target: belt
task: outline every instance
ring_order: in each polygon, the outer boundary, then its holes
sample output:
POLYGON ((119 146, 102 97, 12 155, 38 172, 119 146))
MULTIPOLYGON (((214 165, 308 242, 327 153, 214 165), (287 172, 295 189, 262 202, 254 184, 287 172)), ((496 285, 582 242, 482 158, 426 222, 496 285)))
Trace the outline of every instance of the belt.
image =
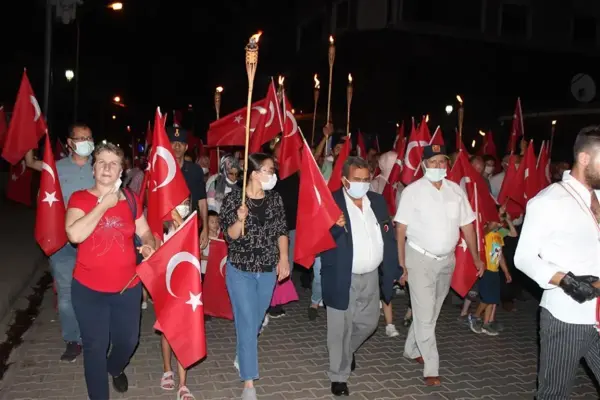
POLYGON ((427 251, 411 241, 407 241, 408 246, 409 246, 416 251, 421 254, 438 261, 444 260, 448 258, 450 254, 448 254, 441 256, 436 255, 427 251))

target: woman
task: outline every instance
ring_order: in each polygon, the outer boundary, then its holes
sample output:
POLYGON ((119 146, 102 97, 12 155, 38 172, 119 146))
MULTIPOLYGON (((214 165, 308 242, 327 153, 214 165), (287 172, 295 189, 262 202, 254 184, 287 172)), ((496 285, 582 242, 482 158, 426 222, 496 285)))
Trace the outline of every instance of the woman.
POLYGON ((219 213, 225 196, 237 187, 238 177, 241 169, 238 161, 233 155, 224 155, 221 160, 219 173, 212 177, 207 182, 207 200, 209 210, 213 210, 219 213))
POLYGON ((83 348, 85 379, 90 400, 109 400, 107 372, 112 376, 113 386, 117 392, 123 393, 128 390, 128 381, 124 371, 138 343, 142 286, 138 278, 134 279, 136 272, 136 250, 134 244, 134 233, 141 238, 143 244, 138 250, 147 258, 155 248, 155 242, 142 211, 138 198, 130 192, 131 204, 117 185, 123 170, 123 151, 111 143, 98 146, 95 151, 93 169, 95 184, 92 188, 75 192, 70 199, 66 215, 66 232, 70 242, 78 245, 76 264, 74 269, 71 295, 74 309, 80 329, 83 348), (107 352, 110 346, 111 350, 107 360, 107 352))
POLYGON ((273 158, 267 154, 258 153, 249 155, 247 169, 246 203, 242 205, 242 191, 236 187, 224 200, 221 211, 221 225, 225 240, 229 243, 226 282, 233 310, 237 341, 235 366, 239 366, 240 379, 244 382, 243 400, 256 400, 256 394, 253 381, 259 377, 257 349, 257 338, 267 309, 270 303, 277 277, 280 282, 289 276, 288 241, 286 219, 283 202, 279 194, 272 190, 277 182, 273 158))

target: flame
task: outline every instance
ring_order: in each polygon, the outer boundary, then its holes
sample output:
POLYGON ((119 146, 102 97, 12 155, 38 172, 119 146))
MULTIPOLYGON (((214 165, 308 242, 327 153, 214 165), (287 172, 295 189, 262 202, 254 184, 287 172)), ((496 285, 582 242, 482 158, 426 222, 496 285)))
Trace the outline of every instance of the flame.
POLYGON ((219 93, 223 92, 223 88, 222 86, 218 86, 216 89, 216 92, 219 93))
POLYGON ((318 76, 319 75, 315 74, 313 80, 314 78, 315 85, 315 89, 320 89, 320 81, 318 80, 318 76))
POLYGON ((553 126, 555 126, 557 122, 556 120, 553 120, 552 123, 553 126))
POLYGON ((476 142, 474 139, 472 142, 472 148, 474 148, 476 144, 476 142))
POLYGON ((261 31, 259 31, 259 32, 251 36, 250 41, 251 42, 258 43, 259 39, 263 32, 261 31))
POLYGON ((429 121, 429 117, 428 113, 425 117, 425 122, 428 123, 429 121))
POLYGON ((283 85, 285 78, 285 77, 280 75, 278 78, 278 83, 280 86, 283 85))
POLYGON ((463 101, 461 96, 459 95, 457 95, 456 98, 461 105, 463 104, 463 101))
POLYGON ((332 35, 330 35, 329 38, 330 45, 333 45, 334 43, 334 39, 332 35))
POLYGON ((479 133, 481 136, 485 136, 486 134, 484 131, 480 130, 479 129, 479 133))
POLYGON ((400 124, 398 123, 396 123, 396 127, 399 128, 400 126, 400 124))
POLYGON ((353 80, 352 76, 350 73, 348 76, 348 80, 349 84, 352 84, 353 80))
POLYGON ((295 109, 292 108, 291 111, 292 114, 295 114, 296 110, 295 112, 295 109))

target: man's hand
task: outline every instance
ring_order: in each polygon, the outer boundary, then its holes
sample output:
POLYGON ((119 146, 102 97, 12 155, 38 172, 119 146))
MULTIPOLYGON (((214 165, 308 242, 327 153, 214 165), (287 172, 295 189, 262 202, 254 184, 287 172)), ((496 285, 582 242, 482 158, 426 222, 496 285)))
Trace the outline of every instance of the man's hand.
POLYGON ((202 229, 200 236, 200 247, 201 249, 205 249, 207 246, 209 242, 208 235, 208 230, 206 227, 202 229))
POLYGON ((570 272, 561 279, 559 285, 563 290, 563 291, 580 304, 596 298, 599 294, 597 289, 592 284, 598 282, 598 277, 589 275, 581 276, 577 276, 570 272))
POLYGON ((333 129, 333 124, 330 122, 323 127, 323 135, 328 138, 333 133, 334 127, 333 129))
POLYGON ((344 214, 342 213, 338 219, 336 223, 336 225, 340 227, 344 227, 346 223, 344 214))
POLYGON ((478 258, 477 257, 474 261, 475 266, 477 270, 477 275, 478 277, 482 277, 486 269, 485 263, 480 259, 478 258))
POLYGON ((510 273, 506 273, 505 276, 506 283, 511 283, 512 281, 512 275, 511 277, 510 273))

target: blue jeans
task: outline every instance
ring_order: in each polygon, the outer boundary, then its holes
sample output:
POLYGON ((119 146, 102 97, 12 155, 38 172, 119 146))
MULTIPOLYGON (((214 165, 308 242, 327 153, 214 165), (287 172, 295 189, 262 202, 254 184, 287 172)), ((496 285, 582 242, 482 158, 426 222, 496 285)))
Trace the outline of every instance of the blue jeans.
POLYGON ((293 270, 294 264, 294 258, 295 238, 296 230, 290 230, 288 233, 288 239, 289 243, 288 248, 288 256, 290 267, 290 277, 291 275, 293 270))
POLYGON ((226 283, 232 306, 236 333, 236 349, 240 370, 240 377, 242 381, 254 380, 259 378, 258 357, 258 336, 266 312, 272 297, 276 281, 276 271, 259 273, 244 272, 234 267, 228 261, 226 275, 226 283))
POLYGON ((73 307, 71 296, 71 287, 77 252, 76 248, 69 244, 67 244, 50 257, 49 261, 53 277, 55 281, 58 300, 58 308, 60 324, 61 324, 62 338, 67 342, 81 342, 79 328, 73 307))
POLYGON ((95 291, 81 284, 77 280, 73 280, 72 291, 75 312, 81 329, 84 361, 84 371, 89 400, 109 400, 108 374, 114 377, 119 376, 124 370, 135 350, 139 341, 140 320, 142 287, 141 283, 121 294, 95 291), (111 346, 108 358, 107 353, 111 346))
POLYGON ((321 257, 316 257, 313 266, 313 271, 314 275, 312 283, 312 288, 311 301, 312 305, 318 305, 322 299, 321 273, 321 257))

